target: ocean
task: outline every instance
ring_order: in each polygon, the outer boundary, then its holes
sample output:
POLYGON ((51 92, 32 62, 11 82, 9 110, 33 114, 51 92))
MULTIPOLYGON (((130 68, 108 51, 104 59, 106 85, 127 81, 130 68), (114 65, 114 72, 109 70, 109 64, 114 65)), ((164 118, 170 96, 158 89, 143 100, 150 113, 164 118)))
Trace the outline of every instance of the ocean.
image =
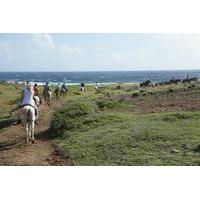
POLYGON ((153 82, 157 82, 166 81, 170 80, 173 76, 178 79, 183 79, 187 77, 188 74, 191 77, 196 77, 200 80, 200 70, 174 70, 172 71, 123 71, 89 72, 0 72, 0 81, 8 81, 23 82, 28 80, 32 82, 41 83, 49 82, 53 84, 53 83, 64 82, 67 84, 71 85, 75 84, 79 84, 83 82, 87 84, 93 84, 96 82, 107 84, 112 83, 139 83, 149 79, 153 82))

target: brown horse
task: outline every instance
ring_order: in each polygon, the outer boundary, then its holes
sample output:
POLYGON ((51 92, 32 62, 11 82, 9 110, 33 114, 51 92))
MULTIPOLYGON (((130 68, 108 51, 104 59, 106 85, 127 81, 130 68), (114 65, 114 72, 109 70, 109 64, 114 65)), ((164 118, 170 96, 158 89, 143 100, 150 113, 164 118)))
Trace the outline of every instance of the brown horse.
POLYGON ((49 106, 50 106, 50 102, 52 97, 52 92, 50 91, 45 91, 43 92, 44 100, 47 104, 49 106))

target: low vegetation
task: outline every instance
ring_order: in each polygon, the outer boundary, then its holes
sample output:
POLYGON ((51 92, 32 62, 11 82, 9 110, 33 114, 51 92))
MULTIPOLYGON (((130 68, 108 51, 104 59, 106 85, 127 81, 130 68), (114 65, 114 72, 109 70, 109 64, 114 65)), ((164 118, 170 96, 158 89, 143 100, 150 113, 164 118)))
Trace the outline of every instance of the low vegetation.
MULTIPOLYGON (((139 89, 136 84, 121 84, 104 86, 95 91, 94 86, 86 86, 85 94, 80 92, 78 86, 69 86, 69 92, 66 97, 66 102, 63 102, 63 108, 56 111, 53 117, 49 133, 52 137, 55 145, 59 149, 68 157, 73 165, 200 165, 199 155, 200 151, 199 145, 200 131, 200 82, 196 82, 186 84, 168 85, 139 89)), ((1 99, 2 103, 7 105, 6 110, 2 111, 8 118, 10 109, 16 104, 18 96, 19 90, 14 89, 14 86, 5 86, 12 87, 9 98, 1 99)), ((4 86, 0 86, 0 97, 4 92, 4 86)))
POLYGON ((0 121, 10 118, 10 112, 16 107, 17 103, 19 100, 21 95, 20 92, 21 87, 18 85, 12 85, 4 84, 0 84, 0 121))
POLYGON ((193 100, 191 99, 196 97, 199 102, 199 82, 194 87, 187 84, 183 85, 165 86, 152 88, 128 90, 124 85, 119 88, 118 86, 108 87, 95 94, 93 93, 81 95, 80 102, 75 102, 68 105, 61 111, 56 112, 52 124, 52 128, 54 135, 56 132, 56 144, 58 148, 62 149, 75 165, 200 165, 199 154, 196 150, 199 144, 200 132, 200 105, 193 107, 193 100), (70 107, 74 116, 70 116, 70 107))

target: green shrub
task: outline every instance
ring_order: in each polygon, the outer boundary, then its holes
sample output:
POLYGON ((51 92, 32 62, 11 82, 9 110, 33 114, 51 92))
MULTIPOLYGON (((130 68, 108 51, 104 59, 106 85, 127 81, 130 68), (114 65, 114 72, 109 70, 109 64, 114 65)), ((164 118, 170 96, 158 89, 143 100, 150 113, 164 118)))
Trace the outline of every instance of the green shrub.
POLYGON ((74 94, 79 95, 81 95, 81 92, 74 92, 74 94))
POLYGON ((120 103, 118 101, 110 99, 101 99, 96 101, 96 105, 98 106, 99 110, 103 111, 104 110, 108 109, 112 109, 120 107, 120 103))
POLYGON ((58 111, 54 114, 51 126, 51 128, 50 132, 52 137, 56 137, 60 135, 62 135, 67 131, 71 131, 79 128, 82 126, 84 118, 89 115, 92 114, 93 114, 98 111, 97 107, 94 104, 90 103, 91 104, 87 103, 83 102, 84 103, 79 102, 77 103, 71 103, 67 105, 61 110, 58 111))
POLYGON ((133 93, 132 95, 133 99, 134 97, 138 97, 139 95, 139 93, 133 93))
POLYGON ((145 93, 147 91, 144 89, 140 89, 139 93, 140 92, 141 93, 145 93))
POLYGON ((183 120, 195 118, 198 118, 196 119, 200 118, 200 116, 197 114, 186 113, 182 112, 184 113, 175 113, 169 114, 163 117, 163 120, 166 121, 170 121, 183 120))
POLYGON ((117 85, 116 88, 116 90, 121 90, 123 88, 119 85, 117 85))
POLYGON ((193 83, 192 85, 190 85, 189 84, 188 89, 192 89, 196 87, 193 83))
POLYGON ((169 88, 169 90, 168 88, 169 93, 174 93, 175 92, 174 89, 169 88))

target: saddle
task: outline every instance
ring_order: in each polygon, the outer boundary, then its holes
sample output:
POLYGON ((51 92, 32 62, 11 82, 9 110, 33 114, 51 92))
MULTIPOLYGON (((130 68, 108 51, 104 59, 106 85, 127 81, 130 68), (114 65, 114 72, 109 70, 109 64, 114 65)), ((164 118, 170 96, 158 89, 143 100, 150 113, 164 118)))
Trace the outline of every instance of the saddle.
POLYGON ((30 106, 34 108, 36 117, 38 114, 38 112, 36 108, 30 104, 25 104, 19 107, 22 108, 26 106, 30 106))

